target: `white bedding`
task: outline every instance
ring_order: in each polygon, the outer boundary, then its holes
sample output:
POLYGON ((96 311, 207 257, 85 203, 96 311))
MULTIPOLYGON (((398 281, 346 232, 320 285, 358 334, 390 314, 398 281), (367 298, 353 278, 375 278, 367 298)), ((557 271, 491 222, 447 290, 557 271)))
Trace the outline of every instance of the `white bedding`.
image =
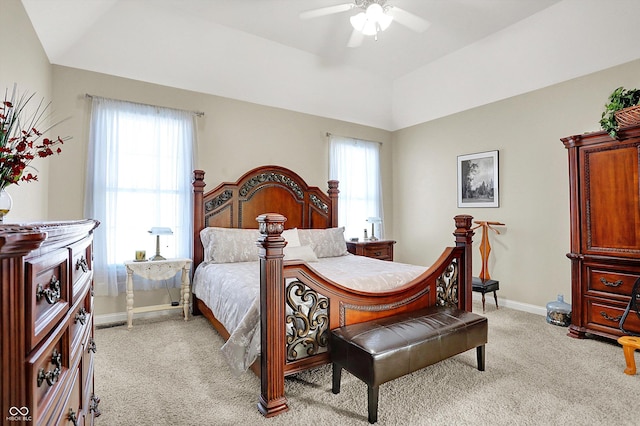
MULTIPOLYGON (((260 352, 259 293, 259 261, 230 263, 203 263, 196 269, 193 281, 193 293, 207 305, 231 336, 221 349, 229 364, 236 373, 244 372, 255 360, 260 352)), ((310 266, 326 277, 346 287, 363 291, 380 292, 396 288, 413 279, 425 271, 426 267, 384 261, 349 254, 344 256, 321 258, 316 262, 309 263, 310 266)))

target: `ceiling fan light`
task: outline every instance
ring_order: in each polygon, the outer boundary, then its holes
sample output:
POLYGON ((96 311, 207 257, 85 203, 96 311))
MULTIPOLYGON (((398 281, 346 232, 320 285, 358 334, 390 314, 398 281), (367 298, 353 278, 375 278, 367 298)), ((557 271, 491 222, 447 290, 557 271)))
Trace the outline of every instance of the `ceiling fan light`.
POLYGON ((372 3, 367 7, 366 11, 366 15, 369 20, 374 21, 374 22, 379 20, 382 15, 384 15, 383 8, 377 3, 372 3))
POLYGON ((385 14, 383 14, 379 17, 378 22, 381 30, 383 31, 387 29, 390 25, 393 20, 392 16, 385 14))
POLYGON ((374 21, 370 20, 366 20, 364 27, 361 30, 364 35, 374 36, 377 35, 378 30, 377 27, 377 23, 374 21))
POLYGON ((357 30, 362 32, 367 22, 367 20, 366 16, 364 12, 361 12, 356 15, 352 16, 351 15, 350 21, 353 28, 357 30))

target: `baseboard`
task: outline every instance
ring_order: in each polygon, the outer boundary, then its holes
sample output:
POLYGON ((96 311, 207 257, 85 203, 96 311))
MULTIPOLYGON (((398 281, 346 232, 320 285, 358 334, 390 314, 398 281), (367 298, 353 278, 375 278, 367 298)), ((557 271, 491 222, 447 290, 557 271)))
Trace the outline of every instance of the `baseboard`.
MULTIPOLYGON (((106 327, 125 324, 127 323, 127 312, 116 312, 118 313, 113 313, 97 315, 94 318, 94 323, 96 327, 106 327)), ((160 310, 149 312, 137 312, 134 316, 134 323, 136 319, 151 318, 155 318, 172 314, 175 314, 175 309, 169 309, 165 310, 160 310)))
POLYGON ((512 301, 505 299, 499 299, 499 303, 508 308, 527 312, 535 314, 546 317, 546 307, 542 307, 535 305, 512 301))

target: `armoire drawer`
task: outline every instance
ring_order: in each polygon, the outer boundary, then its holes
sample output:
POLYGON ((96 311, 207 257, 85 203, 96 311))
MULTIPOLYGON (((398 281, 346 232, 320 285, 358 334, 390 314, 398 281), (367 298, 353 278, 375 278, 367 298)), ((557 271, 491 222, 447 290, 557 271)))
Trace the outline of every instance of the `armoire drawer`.
POLYGON ((37 257, 25 262, 25 281, 27 292, 26 326, 28 331, 27 336, 27 351, 34 349, 41 341, 59 322, 67 313, 69 309, 68 256, 66 250, 59 250, 43 258, 37 257))
MULTIPOLYGON (((614 304, 609 304, 605 301, 589 300, 587 304, 587 322, 590 326, 599 327, 604 331, 614 335, 622 335, 620 328, 620 322, 624 313, 626 306, 618 306, 614 304), (608 328, 603 330, 602 326, 608 328)), ((625 322, 625 329, 640 333, 640 318, 634 313, 630 313, 625 322)))
POLYGON ((610 293, 618 295, 628 296, 631 292, 635 282, 640 276, 640 272, 628 271, 620 271, 612 268, 591 266, 587 266, 588 277, 587 286, 587 291, 593 291, 610 293))

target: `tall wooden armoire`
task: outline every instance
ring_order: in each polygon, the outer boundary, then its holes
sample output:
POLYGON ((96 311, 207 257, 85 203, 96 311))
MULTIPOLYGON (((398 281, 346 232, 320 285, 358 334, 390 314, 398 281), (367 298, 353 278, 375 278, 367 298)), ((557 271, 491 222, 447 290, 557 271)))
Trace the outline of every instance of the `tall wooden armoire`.
MULTIPOLYGON (((640 189, 639 180, 640 148, 640 126, 623 129, 619 133, 619 140, 613 140, 605 131, 567 137, 561 139, 568 151, 570 189, 571 252, 566 255, 571 261, 572 289, 572 323, 569 328, 569 336, 583 338, 588 333, 614 339, 623 334, 619 328, 621 317, 629 301, 633 284, 640 275, 640 189)), ((640 333, 640 318, 631 314, 625 323, 625 327, 640 333)))

